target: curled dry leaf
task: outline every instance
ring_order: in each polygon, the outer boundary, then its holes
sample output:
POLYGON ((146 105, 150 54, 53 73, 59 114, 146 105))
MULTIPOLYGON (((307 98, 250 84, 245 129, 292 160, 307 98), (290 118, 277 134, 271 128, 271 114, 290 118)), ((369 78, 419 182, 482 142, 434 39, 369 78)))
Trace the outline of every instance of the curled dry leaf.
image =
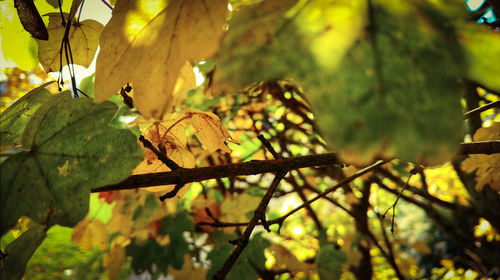
MULTIPOLYGON (((137 124, 145 136, 156 148, 165 153, 167 157, 175 162, 180 166, 186 168, 193 168, 195 165, 195 159, 192 153, 186 149, 187 137, 186 139, 185 128, 187 118, 184 114, 172 113, 166 121, 155 121, 147 120, 141 116, 136 119, 133 123, 137 124)), ((134 170, 132 174, 140 174, 170 171, 170 169, 162 162, 156 156, 151 150, 144 148, 145 158, 134 170)), ((174 185, 166 185, 164 186, 157 186, 145 189, 155 192, 165 192, 173 189, 174 185)), ((178 194, 178 196, 182 196, 189 188, 184 186, 178 194)))
POLYGON ((226 128, 222 126, 222 125, 218 116, 212 113, 208 113, 195 111, 191 111, 186 113, 191 115, 191 123, 196 130, 196 135, 198 139, 202 144, 204 148, 208 150, 210 153, 214 152, 220 148, 223 152, 229 153, 232 151, 226 146, 225 141, 230 139, 230 135, 226 128))
MULTIPOLYGON (((85 67, 89 66, 93 59, 97 49, 99 36, 103 28, 102 24, 94 20, 86 20, 79 22, 73 20, 68 37, 74 64, 81 65, 85 67)), ((57 13, 50 13, 45 16, 49 16, 49 23, 48 28, 49 36, 49 40, 37 40, 38 46, 38 54, 39 60, 46 72, 50 72, 59 71, 60 67, 67 65, 66 59, 61 59, 62 51, 61 46, 65 31, 65 28, 62 24, 61 14, 57 13)), ((69 14, 63 13, 64 17, 67 18, 69 14)))

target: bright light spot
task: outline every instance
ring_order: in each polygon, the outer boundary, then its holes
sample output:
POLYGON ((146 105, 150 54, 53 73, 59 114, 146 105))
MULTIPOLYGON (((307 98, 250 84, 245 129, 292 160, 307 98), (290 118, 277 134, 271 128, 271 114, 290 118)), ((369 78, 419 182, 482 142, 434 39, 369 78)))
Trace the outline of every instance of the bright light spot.
POLYGON ((478 21, 476 22, 480 24, 485 22, 488 23, 492 23, 496 21, 496 17, 494 13, 492 8, 489 8, 481 17, 478 21))
POLYGON ((344 239, 339 239, 338 238, 337 243, 339 246, 343 246, 345 244, 343 240, 344 239))
POLYGON ((136 116, 120 116, 118 119, 121 123, 128 124, 135 120, 138 117, 136 116))
POLYGON ((484 127, 488 127, 492 126, 493 122, 491 120, 488 120, 484 121, 483 125, 484 127))
POLYGON ((485 0, 466 0, 467 6, 468 9, 472 12, 476 11, 484 4, 485 0))
POLYGON ((232 5, 228 3, 228 9, 231 13, 233 10, 233 9, 232 5))
POLYGON ((475 231, 474 233, 476 237, 479 237, 485 235, 491 231, 492 229, 492 228, 489 222, 486 220, 482 218, 479 219, 479 223, 476 227, 475 225, 475 231))
POLYGON ((203 75, 200 71, 198 67, 193 67, 193 71, 195 75, 196 81, 196 87, 200 86, 202 83, 203 85, 203 83, 205 79, 203 75))
POLYGON ((292 197, 287 199, 283 202, 283 206, 280 209, 280 213, 284 214, 297 207, 301 204, 300 203, 295 197, 292 197))
POLYGON ((453 271, 449 271, 448 274, 447 272, 443 278, 444 279, 451 279, 454 275, 455 277, 455 273, 453 271))
POLYGON ((429 188, 429 193, 434 194, 435 194, 437 190, 437 186, 433 184, 433 186, 432 184, 429 188))
POLYGON ((297 225, 293 227, 292 232, 293 234, 297 236, 302 235, 304 231, 303 227, 297 225))
POLYGON ((231 153, 235 156, 239 156, 243 153, 242 152, 241 150, 233 150, 233 153, 231 153))
POLYGON ((465 273, 465 279, 476 279, 476 277, 475 273, 471 270, 467 270, 465 273))
POLYGON ((272 268, 276 261, 275 257, 266 249, 265 248, 264 253, 266 259, 265 264, 266 269, 270 270, 272 268))

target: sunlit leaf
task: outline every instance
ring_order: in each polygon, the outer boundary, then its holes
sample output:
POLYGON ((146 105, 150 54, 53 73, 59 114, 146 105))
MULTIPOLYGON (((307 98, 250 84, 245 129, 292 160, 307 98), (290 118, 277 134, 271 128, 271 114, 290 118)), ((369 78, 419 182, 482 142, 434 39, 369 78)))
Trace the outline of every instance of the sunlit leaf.
POLYGON ((193 112, 188 112, 191 116, 191 123, 196 130, 196 135, 198 139, 202 144, 205 149, 212 153, 219 149, 220 149, 224 152, 229 153, 232 151, 226 146, 225 141, 229 139, 230 137, 229 133, 226 128, 222 125, 218 116, 212 113, 206 112, 208 113, 201 112, 191 111, 193 112))
POLYGON ((2 234, 16 223, 18 218, 24 215, 28 216, 38 223, 51 225, 56 224, 67 226, 74 226, 87 214, 91 188, 107 184, 117 183, 127 177, 131 171, 142 159, 143 154, 134 135, 130 131, 113 128, 107 125, 116 112, 116 105, 110 102, 94 105, 90 99, 72 99, 69 94, 60 94, 53 97, 39 108, 28 124, 22 138, 22 147, 30 152, 22 152, 8 158, 1 166, 1 230, 2 234))
POLYGON ((478 82, 487 87, 496 90, 500 90, 500 79, 497 78, 500 76, 500 64, 493 62, 498 58, 500 58, 500 33, 492 30, 483 25, 478 25, 469 25, 460 29, 461 43, 463 45, 467 59, 469 63, 467 77, 474 81, 478 82))
POLYGON ((268 249, 275 258, 275 262, 272 268, 276 270, 285 269, 289 269, 292 273, 305 272, 314 272, 316 269, 314 264, 304 263, 306 262, 300 262, 295 255, 288 250, 288 249, 281 245, 273 243, 268 249))
POLYGON ((74 229, 72 235, 72 242, 76 245, 80 245, 81 251, 91 251, 94 247, 98 247, 102 251, 106 250, 108 245, 108 234, 106 229, 106 225, 101 221, 97 219, 89 219, 87 218, 80 222, 74 229))
POLYGON ((7 256, 0 261, 0 275, 2 279, 22 279, 26 268, 26 264, 45 238, 46 234, 45 227, 41 225, 35 224, 15 240, 8 244, 3 253, 7 256))
POLYGON ((25 70, 30 70, 34 68, 38 65, 37 48, 36 42, 29 33, 25 31, 17 15, 17 13, 12 1, 0 1, 0 21, 2 24, 2 28, 0 28, 2 55, 7 61, 15 63, 18 68, 25 70))
POLYGON ((221 210, 222 214, 221 216, 221 220, 226 221, 240 222, 244 222, 248 221, 248 217, 245 215, 248 213, 256 210, 260 202, 261 197, 253 196, 244 193, 233 197, 230 196, 225 199, 224 200, 221 205, 221 210))
MULTIPOLYGON (((467 156, 469 157, 463 161, 461 166, 464 171, 469 172, 475 172, 476 176, 476 191, 482 191, 485 185, 489 185, 493 189, 500 191, 500 154, 485 155, 483 154, 475 154, 467 156)), ((500 140, 500 123, 494 123, 492 126, 479 128, 474 135, 473 140, 477 141, 500 140)))
POLYGON ((190 0, 188 1, 174 1, 167 3, 153 4, 149 1, 119 1, 113 11, 113 17, 105 28, 100 39, 101 49, 97 60, 95 88, 95 102, 101 102, 109 97, 127 82, 133 82, 135 93, 135 105, 145 118, 153 117, 162 119, 165 113, 170 111, 174 92, 178 78, 184 79, 185 75, 180 73, 187 60, 207 59, 214 55, 217 50, 220 38, 224 32, 223 26, 227 8, 227 2, 222 0, 212 0, 206 1, 190 0))
MULTIPOLYGON (((89 66, 93 59, 97 48, 99 36, 103 28, 102 24, 94 20, 85 20, 81 22, 73 20, 68 37, 71 50, 72 59, 73 63, 87 67, 89 66)), ((49 37, 49 41, 37 40, 38 46, 38 56, 41 64, 47 72, 59 71, 60 67, 67 65, 67 61, 64 56, 64 49, 61 48, 63 39, 65 32, 65 26, 62 25, 61 15, 58 13, 50 13, 45 16, 49 16, 49 23, 48 27, 49 37)), ((66 19, 69 14, 63 14, 66 19)))

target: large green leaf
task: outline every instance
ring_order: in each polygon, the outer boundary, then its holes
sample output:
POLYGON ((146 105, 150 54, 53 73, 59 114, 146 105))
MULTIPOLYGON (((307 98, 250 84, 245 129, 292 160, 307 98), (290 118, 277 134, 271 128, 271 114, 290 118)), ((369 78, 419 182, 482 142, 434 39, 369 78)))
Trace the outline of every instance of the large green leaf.
POLYGON ((370 161, 377 157, 398 157, 403 160, 431 164, 440 163, 450 159, 457 150, 462 130, 462 122, 460 101, 461 87, 459 80, 465 72, 465 62, 452 25, 443 13, 444 8, 435 6, 428 1, 406 1, 395 5, 390 1, 377 0, 371 7, 368 1, 308 1, 303 7, 301 2, 291 9, 275 9, 261 14, 254 12, 265 8, 265 2, 253 7, 245 8, 234 14, 217 60, 215 86, 239 88, 255 82, 282 79, 292 79, 302 87, 310 102, 317 121, 331 149, 343 151, 343 155, 354 161, 361 162, 370 161), (252 34, 260 34, 265 33, 264 39, 256 40, 252 34), (254 23, 263 20, 269 21, 269 25, 261 26, 254 23), (228 75, 239 71, 245 75, 228 75), (268 20, 270 12, 275 17, 268 20))
POLYGON ((1 166, 0 190, 1 220, 0 229, 2 234, 14 225, 20 216, 28 216, 38 223, 50 225, 57 224, 65 226, 74 226, 88 213, 90 190, 95 187, 119 182, 128 176, 132 170, 143 158, 143 153, 135 137, 130 131, 113 128, 107 124, 115 114, 117 107, 109 101, 95 106, 89 98, 74 99, 68 94, 58 94, 41 106, 29 122, 22 137, 22 145, 26 150, 7 159, 1 166))
POLYGON ((46 88, 46 86, 53 82, 48 82, 36 88, 26 94, 3 112, 0 115, 0 141, 2 148, 11 146, 13 145, 20 144, 22 134, 29 120, 40 106, 52 96, 46 88))
POLYGON ((388 157, 396 156, 403 160, 431 164, 441 163, 453 157, 458 147, 462 131, 462 121, 460 101, 461 85, 459 81, 464 69, 463 57, 453 32, 440 22, 445 22, 447 18, 428 12, 425 8, 402 3, 396 8, 386 4, 373 7, 373 26, 347 53, 337 70, 330 74, 319 72, 307 82, 307 93, 323 133, 332 147, 338 147, 355 153, 354 160, 365 161, 379 155, 388 157))
POLYGON ((45 227, 39 224, 35 224, 13 241, 7 245, 4 253, 6 256, 0 263, 0 278, 8 280, 22 279, 26 268, 27 263, 36 250, 42 243, 46 235, 45 227))

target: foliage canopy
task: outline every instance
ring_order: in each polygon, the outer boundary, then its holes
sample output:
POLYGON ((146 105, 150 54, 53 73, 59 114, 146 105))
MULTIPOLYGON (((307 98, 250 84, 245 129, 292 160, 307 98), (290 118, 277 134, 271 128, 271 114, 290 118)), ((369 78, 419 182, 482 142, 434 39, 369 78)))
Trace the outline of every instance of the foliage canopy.
POLYGON ((131 1, 122 0, 89 4, 84 1, 13 1, 1 1, 2 79, 0 210, 0 274, 2 279, 41 278, 92 278, 106 271, 109 279, 126 279, 130 274, 171 275, 176 279, 312 279, 467 278, 500 276, 500 227, 500 78, 500 35, 497 21, 485 17, 500 9, 494 0, 467 10, 464 1, 452 1, 320 0, 239 1, 235 0, 131 1), (77 82, 76 64, 88 68, 95 58, 95 73, 77 82), (85 12, 94 15, 112 10, 110 20, 82 19, 85 12), (57 86, 46 73, 59 72, 57 86), (63 67, 69 71, 70 79, 65 81, 63 67), (51 249, 58 246, 70 249, 63 252, 51 249))

